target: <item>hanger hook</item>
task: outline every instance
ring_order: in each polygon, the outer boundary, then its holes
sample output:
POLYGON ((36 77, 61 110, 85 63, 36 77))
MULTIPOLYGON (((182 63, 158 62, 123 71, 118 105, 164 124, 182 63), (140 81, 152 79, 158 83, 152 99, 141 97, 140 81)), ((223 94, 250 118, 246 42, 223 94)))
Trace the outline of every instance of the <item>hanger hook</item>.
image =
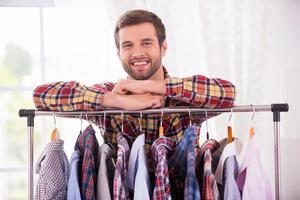
POLYGON ((255 114, 255 109, 254 105, 251 104, 253 111, 252 118, 251 118, 253 122, 255 114))
POLYGON ((104 132, 106 132, 106 113, 107 112, 103 111, 104 115, 104 119, 102 120, 104 120, 103 124, 104 132))
POLYGON ((189 116, 190 126, 192 126, 192 119, 191 114, 190 107, 188 107, 189 116))
POLYGON ((160 125, 162 128, 163 120, 163 116, 164 112, 163 114, 163 109, 161 109, 161 120, 160 125))
POLYGON ((208 141, 209 138, 209 133, 208 120, 208 113, 207 108, 205 111, 206 123, 207 134, 206 135, 208 141))
POLYGON ((56 124, 56 113, 54 111, 53 114, 54 123, 55 129, 57 127, 56 124))
POLYGON ((231 122, 231 120, 233 113, 233 108, 230 108, 231 111, 230 112, 229 122, 231 122))
POLYGON ((139 123, 140 127, 140 131, 142 131, 142 123, 143 115, 141 110, 140 113, 140 125, 139 123))
POLYGON ((124 133, 124 114, 122 110, 121 112, 121 117, 122 123, 121 128, 121 132, 124 133))
POLYGON ((89 123, 91 126, 91 123, 88 118, 88 111, 86 111, 85 116, 86 119, 89 123))
POLYGON ((83 121, 83 112, 81 112, 80 118, 81 122, 81 126, 80 130, 82 133, 83 121))

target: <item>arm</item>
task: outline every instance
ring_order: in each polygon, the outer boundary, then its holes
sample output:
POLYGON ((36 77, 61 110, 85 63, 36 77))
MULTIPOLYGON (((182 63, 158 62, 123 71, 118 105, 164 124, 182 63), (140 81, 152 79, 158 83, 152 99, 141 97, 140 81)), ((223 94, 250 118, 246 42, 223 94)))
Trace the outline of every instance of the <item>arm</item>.
POLYGON ((195 76, 184 78, 170 78, 166 79, 166 93, 165 95, 170 97, 190 104, 194 106, 206 108, 223 108, 232 107, 234 103, 235 97, 235 86, 231 82, 224 80, 216 78, 208 78, 204 76, 200 75, 195 75, 195 76))
POLYGON ((45 110, 62 111, 90 110, 96 110, 101 108, 104 94, 112 90, 115 84, 111 83, 106 83, 94 85, 93 87, 88 87, 72 80, 71 82, 58 82, 47 84, 41 85, 36 88, 33 93, 33 100, 35 105, 37 109, 45 110))
POLYGON ((115 84, 110 83, 98 84, 92 87, 88 87, 81 84, 77 82, 71 81, 73 82, 59 82, 41 85, 36 88, 33 93, 33 100, 36 107, 41 110, 66 111, 87 110, 98 110, 107 107, 111 107, 129 110, 138 110, 148 108, 157 108, 162 106, 164 102, 164 98, 159 95, 144 94, 128 95, 116 94, 111 92, 115 84))
POLYGON ((136 94, 149 93, 153 93, 166 96, 176 100, 184 102, 194 106, 208 108, 224 108, 233 106, 235 98, 235 86, 230 82, 225 80, 214 78, 210 79, 204 76, 200 75, 190 76, 192 77, 182 78, 168 78, 164 80, 146 80, 142 81, 138 80, 127 80, 123 79, 118 82, 113 90, 114 93, 123 94, 132 93, 136 94))

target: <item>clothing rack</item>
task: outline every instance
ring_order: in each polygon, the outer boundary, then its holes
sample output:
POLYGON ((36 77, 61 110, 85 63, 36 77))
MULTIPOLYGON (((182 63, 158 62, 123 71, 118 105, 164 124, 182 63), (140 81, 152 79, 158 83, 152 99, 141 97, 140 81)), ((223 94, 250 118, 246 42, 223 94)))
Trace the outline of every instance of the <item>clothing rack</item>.
POLYGON ((93 115, 110 114, 108 115, 125 114, 152 114, 159 113, 163 114, 170 113, 214 113, 237 112, 273 112, 274 132, 274 149, 275 181, 275 196, 276 200, 281 199, 281 184, 280 151, 280 112, 288 112, 290 106, 286 103, 276 103, 278 104, 264 105, 236 106, 231 108, 219 109, 208 109, 189 107, 176 107, 172 108, 150 109, 134 111, 121 110, 113 109, 108 109, 96 111, 77 111, 63 112, 45 111, 41 111, 33 109, 19 109, 19 117, 27 117, 28 139, 28 158, 29 156, 28 165, 28 199, 31 200, 33 199, 33 185, 34 187, 33 178, 33 150, 34 118, 38 116, 46 116, 69 117, 82 117, 83 114, 91 116, 93 115))

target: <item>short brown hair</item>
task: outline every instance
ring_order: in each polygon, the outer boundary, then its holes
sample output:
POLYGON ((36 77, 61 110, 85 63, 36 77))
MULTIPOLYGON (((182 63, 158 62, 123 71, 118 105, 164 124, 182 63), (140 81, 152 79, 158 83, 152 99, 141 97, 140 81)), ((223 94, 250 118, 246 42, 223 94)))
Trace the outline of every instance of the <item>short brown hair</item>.
POLYGON ((141 23, 148 22, 154 25, 156 32, 156 33, 160 47, 162 46, 162 44, 166 38, 165 27, 160 18, 155 14, 151 12, 144 10, 131 10, 129 11, 128 11, 122 15, 121 15, 116 24, 115 30, 114 33, 115 43, 118 49, 119 49, 120 45, 119 44, 119 36, 118 34, 120 29, 126 26, 136 25, 141 23))

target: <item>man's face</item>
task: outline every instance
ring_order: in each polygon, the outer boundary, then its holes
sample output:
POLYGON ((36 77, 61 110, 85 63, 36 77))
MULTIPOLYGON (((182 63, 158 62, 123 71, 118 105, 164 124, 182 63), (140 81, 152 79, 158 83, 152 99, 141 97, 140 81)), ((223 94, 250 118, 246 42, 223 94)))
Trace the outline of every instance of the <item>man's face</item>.
POLYGON ((141 23, 141 24, 129 26, 124 27, 119 30, 119 46, 118 54, 124 69, 128 74, 132 78, 138 80, 145 80, 150 78, 160 68, 161 64, 162 58, 165 54, 166 48, 166 42, 162 43, 164 44, 160 48, 155 28, 151 23, 141 23))

